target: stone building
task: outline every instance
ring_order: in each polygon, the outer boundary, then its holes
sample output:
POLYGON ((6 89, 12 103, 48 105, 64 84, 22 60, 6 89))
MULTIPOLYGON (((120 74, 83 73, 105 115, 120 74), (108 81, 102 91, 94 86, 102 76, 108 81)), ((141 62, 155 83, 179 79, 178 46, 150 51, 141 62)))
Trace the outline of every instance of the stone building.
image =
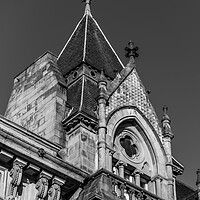
POLYGON ((140 200, 144 199, 153 200, 168 200, 183 199, 187 197, 195 199, 197 192, 176 180, 177 175, 181 175, 184 168, 172 155, 171 142, 174 136, 171 129, 170 119, 167 113, 168 108, 164 106, 162 120, 159 120, 148 98, 148 94, 137 73, 135 61, 138 48, 130 41, 126 50, 129 61, 126 65, 122 63, 101 29, 91 14, 89 0, 85 0, 85 12, 62 51, 58 56, 48 52, 41 56, 14 79, 14 84, 5 115, 0 117, 0 198, 12 200, 46 200, 99 200, 116 200, 120 199, 127 200, 140 200))

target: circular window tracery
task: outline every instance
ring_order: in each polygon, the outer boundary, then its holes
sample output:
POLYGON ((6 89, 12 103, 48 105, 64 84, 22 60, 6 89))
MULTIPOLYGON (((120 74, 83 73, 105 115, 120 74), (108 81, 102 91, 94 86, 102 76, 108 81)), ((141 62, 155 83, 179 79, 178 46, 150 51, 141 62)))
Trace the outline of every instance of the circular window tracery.
POLYGON ((117 142, 120 148, 119 148, 121 152, 126 158, 132 162, 137 163, 141 163, 144 159, 144 154, 142 145, 140 139, 135 135, 133 131, 126 129, 121 132, 118 137, 117 142))
POLYGON ((124 149, 127 155, 132 158, 133 157, 139 153, 139 150, 137 146, 134 142, 130 136, 126 135, 125 137, 120 139, 120 143, 121 145, 124 149))

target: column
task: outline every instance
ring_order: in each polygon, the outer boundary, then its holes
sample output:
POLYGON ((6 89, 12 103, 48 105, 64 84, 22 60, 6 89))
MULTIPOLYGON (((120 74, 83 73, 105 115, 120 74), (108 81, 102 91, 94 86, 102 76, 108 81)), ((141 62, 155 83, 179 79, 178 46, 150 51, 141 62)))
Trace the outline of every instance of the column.
POLYGON ((161 194, 162 188, 161 186, 162 178, 158 176, 156 178, 155 176, 155 180, 154 178, 156 185, 156 192, 157 196, 161 197, 162 193, 161 194))
POLYGON ((108 154, 108 158, 107 169, 111 172, 113 172, 113 168, 112 161, 113 155, 115 151, 110 148, 107 148, 108 154))
POLYGON ((156 190, 155 181, 153 180, 152 179, 149 183, 149 192, 154 193, 152 194, 156 194, 156 190))
POLYGON ((120 177, 124 178, 124 166, 128 165, 124 162, 120 160, 120 161, 117 162, 116 166, 118 166, 119 170, 119 175, 120 177))
POLYGON ((140 183, 141 182, 140 179, 141 171, 137 169, 134 171, 135 179, 135 184, 140 187, 141 186, 140 183))
POLYGON ((104 168, 105 170, 106 166, 106 134, 107 130, 106 123, 106 106, 108 95, 107 97, 107 93, 106 84, 107 86, 106 78, 105 78, 103 70, 102 69, 98 84, 99 90, 99 94, 97 98, 98 110, 98 118, 99 116, 98 123, 98 167, 99 169, 104 168))
POLYGON ((38 193, 36 195, 36 200, 45 200, 43 199, 47 196, 48 186, 48 182, 52 177, 52 175, 47 172, 43 171, 40 174, 38 182, 37 182, 35 187, 38 191, 38 193))
POLYGON ((22 168, 23 169, 27 164, 28 163, 18 158, 16 158, 13 163, 13 166, 10 172, 10 176, 12 179, 9 186, 8 198, 6 199, 14 199, 16 197, 18 188, 20 184, 22 179, 23 172, 22 168))
POLYGON ((48 192, 48 200, 60 200, 61 196, 61 186, 64 185, 65 181, 66 180, 56 177, 54 177, 52 181, 52 184, 48 192))
POLYGON ((174 200, 174 183, 173 179, 172 158, 172 146, 171 148, 172 139, 174 138, 174 134, 172 133, 171 126, 171 121, 167 113, 168 111, 168 107, 166 106, 163 107, 163 112, 162 123, 163 141, 163 145, 166 153, 167 161, 166 166, 168 177, 168 199, 170 200, 174 200))

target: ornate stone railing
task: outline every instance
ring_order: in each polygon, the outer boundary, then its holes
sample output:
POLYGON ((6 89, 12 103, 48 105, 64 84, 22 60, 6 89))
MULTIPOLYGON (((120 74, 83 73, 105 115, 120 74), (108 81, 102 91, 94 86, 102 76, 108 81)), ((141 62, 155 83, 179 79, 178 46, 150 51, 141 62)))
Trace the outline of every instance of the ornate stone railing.
POLYGON ((101 177, 101 182, 102 182, 100 187, 102 187, 105 192, 106 193, 113 197, 111 199, 115 198, 116 197, 123 200, 165 200, 148 191, 143 188, 136 185, 112 173, 106 170, 102 169, 88 179, 88 183, 89 182, 98 178, 99 177, 101 177), (104 189, 107 188, 106 190, 104 189))

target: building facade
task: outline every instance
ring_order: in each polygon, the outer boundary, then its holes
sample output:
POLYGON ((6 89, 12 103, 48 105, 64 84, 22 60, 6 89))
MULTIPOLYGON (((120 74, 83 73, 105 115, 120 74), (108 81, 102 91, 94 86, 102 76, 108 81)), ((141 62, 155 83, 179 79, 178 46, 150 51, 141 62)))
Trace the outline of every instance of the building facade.
POLYGON ((184 168, 172 155, 171 142, 174 136, 171 129, 171 122, 167 112, 168 108, 163 106, 163 118, 159 120, 149 99, 148 94, 137 73, 135 61, 138 48, 130 41, 125 49, 128 62, 124 66, 91 13, 89 0, 85 0, 85 13, 58 57, 49 51, 40 57, 14 79, 14 84, 5 115, 0 117, 0 198, 8 200, 46 200, 93 200, 116 200, 120 199, 135 200, 149 199, 154 200, 162 199, 169 200, 182 199, 189 195, 191 200, 194 190, 188 188, 187 194, 180 198, 180 188, 184 185, 176 181, 177 175, 181 175, 184 168))

